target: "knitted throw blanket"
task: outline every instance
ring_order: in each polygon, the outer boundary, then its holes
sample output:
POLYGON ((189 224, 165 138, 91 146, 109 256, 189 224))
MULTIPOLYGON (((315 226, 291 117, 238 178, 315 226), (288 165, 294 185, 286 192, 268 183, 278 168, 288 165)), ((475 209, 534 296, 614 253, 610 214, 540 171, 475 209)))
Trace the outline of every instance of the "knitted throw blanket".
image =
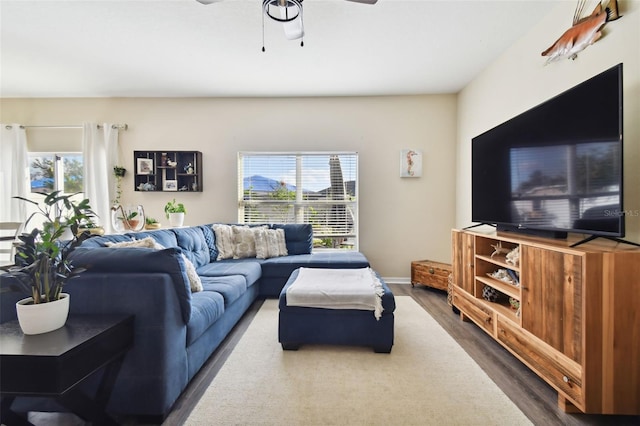
POLYGON ((345 309, 372 310, 376 319, 380 318, 383 312, 382 303, 382 297, 384 290, 380 281, 371 268, 346 269, 300 268, 297 277, 287 290, 286 295, 287 306, 309 307, 329 309, 345 309))

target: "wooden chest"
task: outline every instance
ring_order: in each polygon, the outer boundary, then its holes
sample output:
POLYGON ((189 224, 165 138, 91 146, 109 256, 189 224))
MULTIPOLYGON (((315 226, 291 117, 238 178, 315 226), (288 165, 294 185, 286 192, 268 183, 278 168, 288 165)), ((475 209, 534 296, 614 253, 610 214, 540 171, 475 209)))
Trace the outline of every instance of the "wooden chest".
POLYGON ((448 277, 452 270, 451 265, 427 260, 421 260, 411 262, 411 282, 412 286, 418 284, 442 290, 447 291, 448 287, 448 277))

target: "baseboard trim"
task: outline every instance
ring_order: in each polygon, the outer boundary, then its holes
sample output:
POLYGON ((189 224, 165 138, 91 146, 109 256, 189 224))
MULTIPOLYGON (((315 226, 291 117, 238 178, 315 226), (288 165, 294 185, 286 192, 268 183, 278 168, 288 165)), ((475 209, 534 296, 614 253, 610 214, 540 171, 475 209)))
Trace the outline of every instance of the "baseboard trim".
POLYGON ((411 284, 410 277, 382 277, 385 283, 390 284, 411 284))

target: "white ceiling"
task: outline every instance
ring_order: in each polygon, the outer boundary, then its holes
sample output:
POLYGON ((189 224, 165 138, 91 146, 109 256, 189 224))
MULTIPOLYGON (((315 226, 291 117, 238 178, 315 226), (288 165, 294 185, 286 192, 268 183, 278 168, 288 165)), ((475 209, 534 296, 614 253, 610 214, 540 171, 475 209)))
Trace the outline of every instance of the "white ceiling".
POLYGON ((39 0, 0 0, 0 97, 205 97, 272 96, 351 96, 456 93, 548 13, 558 0, 446 1, 422 0, 379 0, 375 6, 340 0, 304 0, 305 45, 284 39, 281 25, 265 19, 265 40, 266 52, 262 53, 262 27, 261 0, 227 0, 204 6, 194 0, 39 0))

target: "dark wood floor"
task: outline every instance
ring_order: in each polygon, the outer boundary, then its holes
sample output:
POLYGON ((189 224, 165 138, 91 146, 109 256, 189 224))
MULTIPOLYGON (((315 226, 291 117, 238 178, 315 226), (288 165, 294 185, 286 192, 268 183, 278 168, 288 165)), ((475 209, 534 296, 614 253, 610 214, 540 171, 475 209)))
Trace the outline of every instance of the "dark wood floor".
MULTIPOLYGON (((640 416, 607 416, 601 415, 567 414, 557 408, 557 392, 540 379, 508 352, 472 323, 462 322, 447 303, 446 293, 420 286, 412 287, 408 285, 390 285, 394 294, 412 296, 458 343, 477 363, 487 374, 513 401, 535 425, 640 425, 640 416)), ((243 318, 223 344, 203 368, 177 402, 175 407, 164 423, 171 426, 183 424, 191 411, 242 336, 263 302, 258 300, 243 318)))
MULTIPOLYGON (((566 414, 557 408, 557 392, 540 379, 506 350, 494 341, 478 327, 469 322, 462 322, 447 303, 445 292, 418 286, 414 288, 409 285, 389 285, 395 295, 410 295, 443 327, 535 425, 640 425, 640 416, 615 416, 572 414, 566 414)), ((263 302, 259 300, 255 302, 216 352, 211 357, 178 400, 163 425, 174 426, 183 424, 248 327, 263 302)), ((62 426, 74 426, 78 424, 71 421, 56 422, 55 417, 46 417, 42 424, 62 426)), ((138 426, 150 424, 138 419, 121 419, 123 424, 129 426, 138 426)), ((464 387, 464 378, 450 378, 461 381, 460 385, 464 387)))

